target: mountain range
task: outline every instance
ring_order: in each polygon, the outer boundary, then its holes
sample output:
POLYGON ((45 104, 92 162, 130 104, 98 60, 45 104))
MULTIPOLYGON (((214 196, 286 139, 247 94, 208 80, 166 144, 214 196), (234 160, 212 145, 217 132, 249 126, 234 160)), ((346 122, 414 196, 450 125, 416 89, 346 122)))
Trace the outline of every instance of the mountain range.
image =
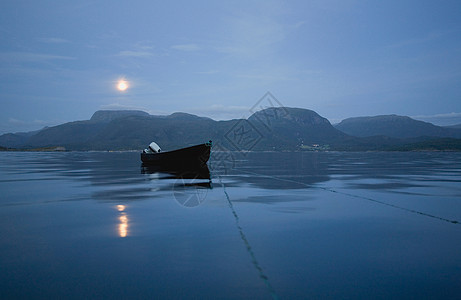
POLYGON ((407 116, 389 115, 383 115, 381 116, 348 118, 335 125, 336 128, 350 135, 362 137, 381 135, 397 138, 414 138, 422 136, 435 137, 440 137, 461 138, 461 130, 455 126, 451 127, 440 127, 426 122, 415 120, 407 116))
POLYGON ((278 151, 327 150, 359 151, 376 150, 461 150, 461 128, 453 127, 442 127, 403 116, 390 115, 386 116, 351 118, 333 126, 329 121, 312 110, 286 107, 273 107, 256 112, 247 119, 237 119, 220 121, 185 113, 175 113, 165 116, 151 115, 142 111, 125 110, 119 111, 102 110, 94 113, 91 119, 66 123, 57 126, 46 127, 38 131, 22 133, 9 133, 0 136, 0 146, 4 148, 27 149, 62 147, 68 150, 139 150, 144 148, 151 142, 155 140, 165 151, 213 140, 216 150, 274 150, 278 151))

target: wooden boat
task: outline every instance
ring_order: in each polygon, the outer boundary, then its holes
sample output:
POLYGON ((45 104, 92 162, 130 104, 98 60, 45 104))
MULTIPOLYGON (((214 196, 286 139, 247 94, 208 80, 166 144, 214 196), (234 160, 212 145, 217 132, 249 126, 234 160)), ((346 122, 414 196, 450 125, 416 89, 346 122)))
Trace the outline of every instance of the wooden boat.
POLYGON ((153 143, 141 153, 141 160, 143 164, 160 166, 164 168, 180 170, 192 169, 204 167, 209 159, 211 151, 212 142, 210 141, 206 143, 185 148, 169 151, 162 152, 157 144, 153 143))

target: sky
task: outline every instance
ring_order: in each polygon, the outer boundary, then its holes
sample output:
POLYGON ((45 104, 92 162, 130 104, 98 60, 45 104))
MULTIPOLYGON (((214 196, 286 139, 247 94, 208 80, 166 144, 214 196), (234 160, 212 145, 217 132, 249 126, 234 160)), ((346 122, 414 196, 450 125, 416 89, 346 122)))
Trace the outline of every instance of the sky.
POLYGON ((34 1, 2 0, 0 4, 0 133, 34 130, 71 121, 89 119, 95 111, 103 109, 139 109, 158 115, 186 112, 219 120, 248 117, 256 104, 269 91, 279 105, 311 109, 335 123, 350 117, 390 114, 405 115, 440 125, 461 124, 461 1, 394 0, 378 1, 343 0, 261 1, 161 1, 149 0, 111 1, 81 0, 77 1, 51 0, 34 1), (124 91, 117 90, 117 81, 124 79, 129 87, 124 91))

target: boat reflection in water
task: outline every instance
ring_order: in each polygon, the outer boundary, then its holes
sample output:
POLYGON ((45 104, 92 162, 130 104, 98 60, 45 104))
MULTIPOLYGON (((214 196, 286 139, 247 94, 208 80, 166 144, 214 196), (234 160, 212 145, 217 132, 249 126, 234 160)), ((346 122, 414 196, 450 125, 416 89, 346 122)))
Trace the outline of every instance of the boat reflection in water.
POLYGON ((191 179, 202 180, 201 184, 204 183, 203 180, 207 180, 208 183, 211 187, 211 176, 209 168, 206 164, 201 167, 193 168, 170 168, 166 167, 147 164, 142 164, 142 168, 141 172, 144 174, 154 174, 159 173, 159 179, 191 179))
POLYGON ((212 188, 212 184, 211 175, 208 167, 206 164, 200 167, 192 168, 169 168, 147 164, 142 164, 142 173, 154 175, 156 180, 162 180, 166 179, 175 180, 172 186, 173 195, 176 201, 183 207, 195 207, 200 205, 206 200, 207 190, 212 188))
POLYGON ((118 232, 119 236, 122 237, 126 237, 128 234, 128 217, 125 211, 126 207, 125 205, 117 205, 117 210, 120 212, 119 217, 118 232))

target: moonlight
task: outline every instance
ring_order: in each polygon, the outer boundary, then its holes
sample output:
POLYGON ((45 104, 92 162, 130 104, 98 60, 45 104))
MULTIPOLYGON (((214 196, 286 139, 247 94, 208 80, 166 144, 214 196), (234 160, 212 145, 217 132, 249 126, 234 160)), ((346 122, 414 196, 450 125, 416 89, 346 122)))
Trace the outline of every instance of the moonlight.
POLYGON ((127 90, 129 86, 128 82, 124 79, 120 79, 117 83, 117 89, 122 92, 127 90))

